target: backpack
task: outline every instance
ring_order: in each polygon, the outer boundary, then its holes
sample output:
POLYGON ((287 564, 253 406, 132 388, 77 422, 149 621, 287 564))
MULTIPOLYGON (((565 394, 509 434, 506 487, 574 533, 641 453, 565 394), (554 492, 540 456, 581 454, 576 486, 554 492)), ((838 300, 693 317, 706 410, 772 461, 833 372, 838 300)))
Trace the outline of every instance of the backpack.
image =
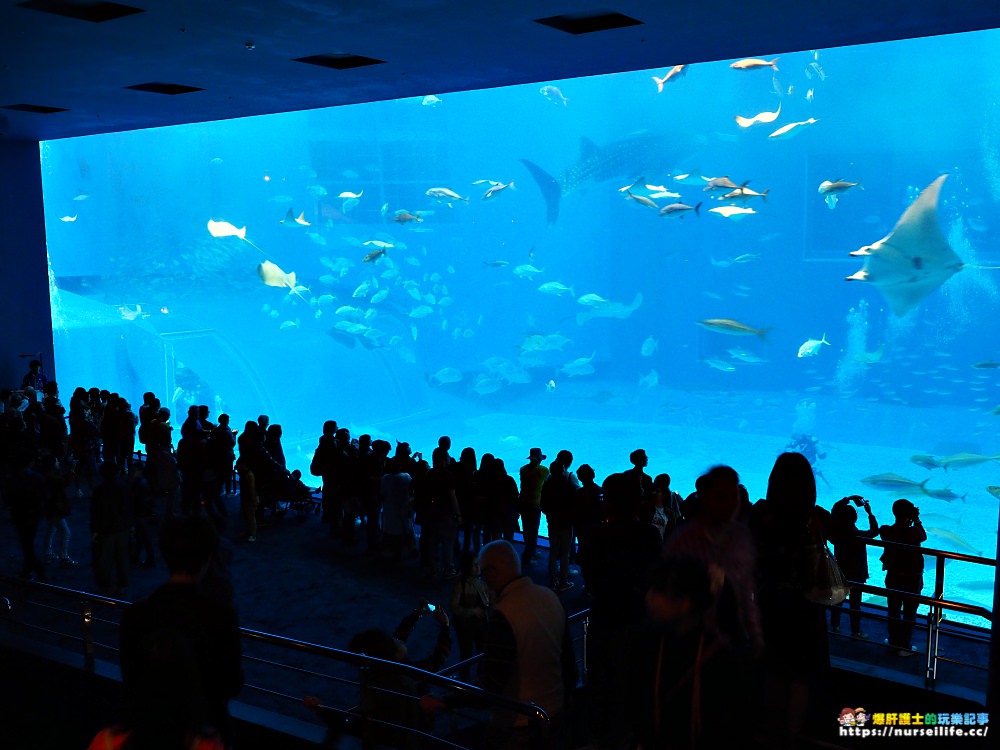
POLYGON ((558 514, 564 507, 564 501, 569 485, 569 479, 565 475, 561 476, 550 475, 543 483, 541 493, 540 509, 547 516, 553 512, 558 514))

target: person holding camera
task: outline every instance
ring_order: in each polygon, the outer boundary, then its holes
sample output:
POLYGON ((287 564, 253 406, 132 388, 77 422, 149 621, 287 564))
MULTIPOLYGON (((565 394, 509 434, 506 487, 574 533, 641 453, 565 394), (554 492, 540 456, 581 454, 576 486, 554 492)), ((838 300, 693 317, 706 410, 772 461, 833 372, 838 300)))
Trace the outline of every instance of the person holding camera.
MULTIPOLYGON (((879 526, 868 501, 860 496, 852 495, 836 502, 831 510, 830 523, 826 536, 833 545, 835 557, 846 579, 851 582, 866 583, 869 577, 867 547, 863 540, 876 538, 879 534, 879 526), (857 527, 858 513, 852 505, 864 508, 867 514, 869 528, 865 532, 857 527)), ((863 593, 859 587, 851 586, 849 595, 851 637, 865 639, 869 637, 861 631, 861 620, 860 613, 863 593)), ((835 630, 839 630, 842 608, 838 605, 830 609, 830 625, 835 630)))
MULTIPOLYGON (((923 586, 923 555, 916 549, 890 546, 886 548, 881 558, 885 572, 885 588, 920 594, 923 586)), ((897 655, 903 657, 915 654, 911 641, 916 618, 917 602, 890 595, 887 600, 889 622, 887 644, 897 649, 897 655)), ((893 504, 894 524, 880 526, 880 533, 883 540, 918 547, 927 539, 927 534, 919 518, 919 509, 910 500, 900 499, 893 504)))

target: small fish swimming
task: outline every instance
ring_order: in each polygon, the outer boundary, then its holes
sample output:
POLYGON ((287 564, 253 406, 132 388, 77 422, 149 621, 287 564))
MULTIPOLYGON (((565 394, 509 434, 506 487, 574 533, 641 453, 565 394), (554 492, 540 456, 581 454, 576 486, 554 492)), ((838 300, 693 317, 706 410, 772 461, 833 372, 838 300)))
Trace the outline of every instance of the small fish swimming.
POLYGON ((964 501, 966 496, 964 495, 958 495, 949 488, 937 489, 924 488, 924 494, 935 499, 943 500, 949 502, 960 499, 964 501))
POLYGON ((859 187, 863 190, 864 189, 860 181, 856 182, 845 181, 838 179, 833 181, 825 180, 819 185, 818 192, 823 195, 836 194, 841 194, 854 187, 859 187))
POLYGON ((746 216, 758 213, 754 209, 750 208, 735 206, 719 206, 708 210, 709 212, 734 221, 742 220, 746 216))
POLYGON ((578 298, 577 300, 580 304, 593 307, 599 307, 608 304, 608 300, 594 293, 588 293, 578 298))
POLYGON ((714 359, 705 359, 705 364, 715 369, 725 372, 732 372, 736 371, 736 367, 722 360, 714 359))
POLYGON ((755 335, 761 337, 765 337, 768 329, 755 329, 743 323, 730 319, 709 319, 698 322, 698 325, 708 330, 719 333, 738 336, 755 335))
MULTIPOLYGON (((68 223, 77 221, 78 215, 60 217, 60 221, 68 223)), ((244 235, 245 233, 245 227, 244 229, 244 235)))
POLYGON ((383 246, 383 248, 378 248, 370 252, 364 257, 362 262, 374 262, 386 254, 386 250, 383 246))
POLYGON ((647 339, 643 341, 640 351, 641 356, 646 357, 651 357, 658 350, 658 342, 651 334, 647 339))
POLYGON ((400 211, 392 219, 393 222, 403 225, 414 222, 417 223, 424 221, 419 215, 414 214, 404 211, 400 211))
POLYGON ((700 178, 705 182, 703 189, 705 191, 727 190, 737 189, 741 187, 745 187, 750 181, 745 181, 742 185, 738 185, 731 180, 728 175, 721 177, 704 177, 700 178))
POLYGON ((569 99, 565 97, 558 87, 549 85, 540 88, 540 93, 552 102, 555 106, 561 105, 565 108, 567 106, 569 99))
POLYGON ((742 59, 731 64, 729 68, 740 70, 751 70, 765 68, 771 68, 774 72, 778 72, 777 61, 781 58, 777 57, 770 61, 766 61, 758 58, 752 58, 742 59))
POLYGON ((483 265, 489 268, 501 268, 506 267, 510 263, 507 261, 498 260, 494 261, 483 261, 483 265))
POLYGON ((433 313, 433 308, 427 305, 420 305, 414 309, 409 313, 409 317, 419 319, 429 316, 433 313))
POLYGON ((769 139, 780 140, 788 139, 797 135, 807 126, 820 121, 816 118, 810 118, 804 121, 790 123, 780 128, 769 135, 769 139))
POLYGON ((452 203, 456 201, 461 201, 468 202, 470 198, 461 196, 455 192, 447 188, 439 187, 434 187, 425 191, 425 195, 452 208, 452 203))
POLYGON ((568 363, 559 370, 570 377, 593 374, 596 368, 591 364, 595 355, 593 354, 589 357, 580 357, 568 363))
POLYGON ((356 193, 349 191, 344 191, 340 193, 337 197, 340 199, 360 199, 363 195, 364 191, 363 188, 360 192, 356 193))
POLYGON ((626 200, 631 200, 636 203, 655 210, 659 210, 659 206, 651 199, 641 195, 636 195, 627 190, 626 192, 627 196, 626 200))
POLYGON ((947 470, 950 468, 964 468, 1000 460, 1000 455, 989 456, 964 452, 938 458, 938 463, 947 470))
POLYGON ((320 198, 326 196, 328 193, 327 189, 321 185, 315 184, 317 185, 311 185, 306 187, 306 191, 310 193, 314 198, 320 198))
POLYGON ((383 289, 372 296, 370 300, 370 304, 378 304, 384 301, 388 297, 389 293, 389 289, 383 289))
POLYGON ((556 383, 554 379, 550 379, 546 384, 546 393, 552 393, 557 388, 556 383))
POLYGON ((665 84, 675 81, 684 75, 688 66, 685 64, 681 65, 675 65, 668 71, 666 75, 661 78, 653 75, 652 78, 656 84, 658 93, 662 93, 665 84))
POLYGON ((799 347, 797 357, 800 358, 812 357, 817 356, 822 345, 831 345, 825 338, 825 332, 820 340, 809 339, 799 347))
POLYGON ((767 362, 767 360, 743 349, 737 348, 730 348, 727 351, 733 358, 748 364, 759 364, 767 362))
POLYGON ((516 190, 513 180, 506 184, 492 185, 483 195, 481 199, 482 201, 490 200, 505 190, 509 189, 516 190))
POLYGON ((434 95, 428 95, 423 97, 421 104, 428 107, 435 107, 441 104, 442 100, 438 97, 434 95))
POLYGON ((863 483, 878 489, 890 492, 899 492, 913 490, 922 492, 926 484, 929 479, 919 482, 908 479, 892 473, 885 473, 867 477, 860 480, 863 483))
POLYGON ((927 534, 949 542, 954 546, 957 551, 962 551, 972 555, 981 556, 983 551, 975 548, 956 532, 950 530, 934 527, 926 528, 927 534))
POLYGON ((575 298, 575 293, 572 287, 568 287, 557 281, 543 283, 538 289, 538 291, 557 296, 563 296, 568 295, 575 298))
POLYGON ((659 377, 658 373, 655 369, 651 369, 649 373, 640 375, 639 382, 640 387, 647 390, 656 387, 659 382, 659 377))
POLYGON ((694 207, 680 202, 667 205, 659 209, 658 215, 662 217, 669 217, 673 216, 683 218, 688 211, 694 211, 696 216, 700 216, 699 210, 702 202, 697 203, 694 207))
POLYGON ((515 275, 521 278, 525 278, 531 281, 535 275, 544 273, 544 269, 538 269, 531 265, 526 264, 515 267, 514 272, 515 275))
POLYGON ((930 469, 941 468, 941 464, 934 456, 922 454, 918 454, 911 456, 910 461, 915 464, 923 468, 930 469))
POLYGON ((430 379, 435 381, 440 384, 447 384, 460 382, 463 378, 461 371, 453 367, 444 367, 430 376, 430 379))
POLYGON ((758 197, 766 202, 767 195, 770 189, 766 189, 762 194, 746 187, 741 187, 722 196, 722 200, 746 201, 752 198, 758 197))

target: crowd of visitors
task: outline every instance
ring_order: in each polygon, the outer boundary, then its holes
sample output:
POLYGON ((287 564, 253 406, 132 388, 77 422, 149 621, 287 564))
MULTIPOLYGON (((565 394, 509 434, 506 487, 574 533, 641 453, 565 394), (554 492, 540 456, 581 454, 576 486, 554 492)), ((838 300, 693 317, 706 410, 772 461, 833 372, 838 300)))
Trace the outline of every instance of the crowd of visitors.
MULTIPOLYGON (((817 507, 814 471, 802 453, 784 453, 775 460, 765 498, 752 505, 735 469, 718 465, 704 473, 687 499, 672 490, 669 474, 647 475, 648 458, 641 448, 629 455, 631 467, 598 483, 593 469, 562 449, 551 463, 541 448, 531 448, 515 479, 500 458, 467 446, 453 459, 451 439, 442 435, 428 462, 407 443, 356 437, 332 420, 325 422, 309 470, 321 482, 322 528, 345 546, 360 543, 400 566, 413 557, 426 577, 452 581, 451 615, 432 613, 444 632, 434 659, 450 651, 450 625, 456 628, 461 660, 481 651, 488 655, 477 671, 465 666, 460 676, 507 696, 549 707, 561 719, 575 678, 560 594, 582 582, 591 607, 587 651, 594 745, 660 747, 668 734, 682 747, 729 742, 732 726, 751 726, 754 709, 783 719, 766 727, 770 746, 791 746, 829 663, 825 609, 805 598, 817 549, 830 540, 849 580, 862 584, 869 578, 864 540, 876 537, 918 547, 926 538, 916 506, 902 498, 892 506, 896 524, 879 527, 868 502, 853 496, 836 503, 831 513, 817 507), (527 574, 539 562, 538 533, 543 515, 548 526, 547 590, 532 583, 527 574), (730 701, 727 685, 746 678, 765 686, 754 701, 730 701), (859 530, 854 505, 867 511, 868 530, 859 530), (720 720, 738 704, 746 721, 720 720)), ((281 427, 262 415, 234 431, 226 413, 213 422, 207 406, 190 406, 176 439, 170 411, 150 392, 136 414, 118 394, 77 388, 65 410, 55 381, 44 381, 41 399, 31 386, 0 395, 0 488, 23 554, 22 576, 46 580, 52 562, 75 567, 67 515, 89 510, 91 544, 76 544, 76 558, 89 546, 96 585, 103 592, 124 597, 132 565, 154 566, 160 554, 168 564, 172 582, 123 623, 123 674, 126 635, 148 628, 148 618, 165 607, 200 607, 232 635, 231 606, 181 585, 211 579, 213 566, 224 571, 217 532, 191 527, 187 532, 204 541, 196 550, 185 548, 169 519, 213 519, 224 526, 229 495, 238 494, 243 539, 254 543, 265 516, 316 493, 286 467, 281 427), (45 520, 44 554, 38 554, 37 531, 45 520), (154 544, 156 525, 165 539, 154 544), (138 445, 144 461, 132 460, 138 445)), ((199 725, 168 729, 228 734, 223 703, 238 690, 236 669, 227 662, 225 686, 211 687, 214 704, 177 708, 199 725)), ((923 566, 919 550, 888 547, 882 558, 888 588, 920 592, 923 566)), ((350 647, 383 660, 405 660, 401 642, 426 609, 418 610, 392 638, 385 631, 360 633, 350 647)), ((889 598, 889 644, 901 655, 911 654, 916 607, 901 598, 889 598)), ((523 739, 519 717, 494 716, 492 747, 512 747, 523 739)), ((128 670, 135 685, 151 661, 133 639, 128 670)), ((850 632, 862 639, 859 589, 850 594, 850 632)), ((429 697, 421 703, 427 714, 449 702, 429 697)), ((407 710, 411 724, 425 726, 430 719, 407 710)), ((138 731, 146 731, 149 718, 136 713, 138 731)), ((396 686, 416 698, 417 685, 396 686)), ((835 607, 830 623, 839 628, 840 612, 835 607)))

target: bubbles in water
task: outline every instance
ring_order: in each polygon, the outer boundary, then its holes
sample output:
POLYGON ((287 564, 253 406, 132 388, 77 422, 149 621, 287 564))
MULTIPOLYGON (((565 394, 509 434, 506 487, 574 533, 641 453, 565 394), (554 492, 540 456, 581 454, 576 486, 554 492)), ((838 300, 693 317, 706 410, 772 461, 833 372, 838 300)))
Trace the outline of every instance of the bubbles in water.
POLYGON ((983 166, 992 197, 994 201, 1000 201, 1000 135, 998 135, 998 110, 997 103, 993 101, 984 119, 981 144, 982 150, 983 166))
POLYGON ((811 435, 814 431, 816 419, 816 403, 807 399, 803 399, 798 402, 795 408, 796 414, 796 419, 793 425, 792 432, 793 435, 811 435))
POLYGON ((961 217, 957 217, 950 225, 947 235, 947 240, 952 249, 965 263, 965 268, 953 277, 943 288, 947 300, 948 310, 948 319, 956 334, 974 322, 974 313, 988 304, 993 308, 1000 295, 995 280, 990 274, 995 272, 979 268, 975 249, 967 237, 965 225, 961 217), (976 299, 984 296, 988 299, 976 299))
POLYGON ((51 257, 47 252, 48 278, 48 282, 53 331, 66 331, 65 322, 62 315, 62 309, 60 293, 56 282, 56 278, 52 266, 51 257))
POLYGON ((842 356, 838 363, 835 377, 838 388, 842 395, 846 395, 850 392, 865 369, 864 359, 867 343, 867 334, 869 326, 868 315, 868 302, 862 298, 857 306, 850 309, 846 317, 848 328, 848 333, 842 356))

